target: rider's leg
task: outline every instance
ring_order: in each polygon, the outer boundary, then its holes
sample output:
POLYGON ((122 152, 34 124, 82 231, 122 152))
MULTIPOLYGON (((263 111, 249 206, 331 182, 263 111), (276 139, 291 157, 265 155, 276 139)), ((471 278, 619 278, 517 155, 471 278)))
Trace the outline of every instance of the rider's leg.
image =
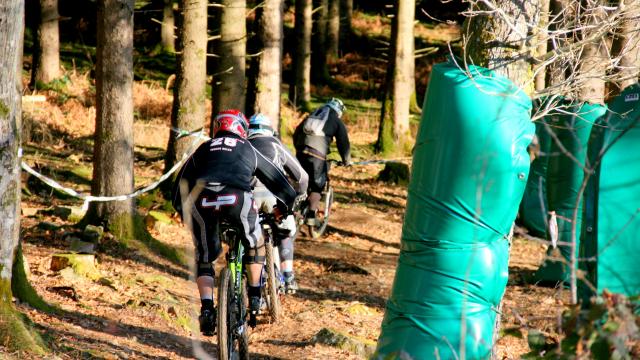
POLYGON ((218 229, 217 219, 203 216, 206 212, 196 204, 192 207, 191 222, 193 240, 196 245, 196 281, 201 301, 201 314, 199 318, 201 331, 206 335, 212 335, 214 331, 216 322, 216 311, 214 307, 213 293, 214 281, 214 271, 212 263, 219 255, 222 249, 217 235, 218 229))
POLYGON ((321 194, 317 192, 311 192, 308 197, 309 203, 309 207, 312 212, 314 215, 318 208, 319 203, 321 199, 321 194))
POLYGON ((262 270, 265 259, 265 252, 264 241, 258 219, 258 214, 251 192, 245 192, 239 218, 240 222, 245 232, 243 240, 244 244, 247 249, 245 254, 244 261, 247 265, 248 289, 250 317, 249 325, 253 327, 256 325, 256 316, 260 309, 261 281, 262 270))

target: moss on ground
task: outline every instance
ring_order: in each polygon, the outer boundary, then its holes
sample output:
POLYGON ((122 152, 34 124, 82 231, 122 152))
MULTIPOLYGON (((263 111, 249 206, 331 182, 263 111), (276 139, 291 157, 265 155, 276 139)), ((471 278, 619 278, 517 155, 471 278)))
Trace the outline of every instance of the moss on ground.
POLYGON ((12 272, 13 274, 11 284, 13 295, 21 301, 28 304, 34 308, 47 313, 56 313, 59 309, 45 302, 31 285, 28 279, 22 252, 22 246, 20 245, 16 253, 12 272))

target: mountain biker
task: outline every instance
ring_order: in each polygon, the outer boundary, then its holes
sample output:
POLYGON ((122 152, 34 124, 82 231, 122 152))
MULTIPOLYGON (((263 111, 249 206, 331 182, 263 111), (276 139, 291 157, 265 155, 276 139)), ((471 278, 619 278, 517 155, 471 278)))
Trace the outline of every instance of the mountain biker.
POLYGON ((309 225, 314 225, 316 214, 323 190, 327 180, 328 167, 326 159, 329 152, 329 147, 335 136, 337 146, 343 165, 347 166, 351 165, 350 150, 350 144, 346 127, 341 119, 346 109, 342 101, 336 98, 332 98, 312 113, 296 127, 293 137, 296 155, 302 166, 310 176, 309 189, 309 211, 305 216, 309 225))
POLYGON ((258 221, 257 211, 251 190, 251 183, 255 175, 276 197, 277 214, 289 214, 297 194, 283 172, 272 162, 258 151, 246 140, 248 125, 246 117, 239 110, 227 110, 219 113, 214 119, 213 138, 202 144, 183 166, 174 184, 173 197, 173 204, 183 217, 189 214, 192 221, 192 234, 196 247, 197 284, 202 304, 199 320, 201 331, 206 335, 212 335, 216 325, 217 315, 213 302, 214 270, 212 264, 222 251, 218 231, 221 218, 225 219, 244 232, 241 240, 247 250, 243 259, 247 265, 248 289, 250 316, 250 325, 255 327, 255 317, 260 307, 260 278, 265 257, 264 242, 258 221), (184 184, 188 186, 188 198, 183 200, 181 193, 185 194, 184 184), (181 209, 184 203, 190 209, 181 209))
MULTIPOLYGON (((271 121, 265 114, 257 113, 250 117, 249 124, 248 139, 254 147, 285 172, 293 181, 295 189, 299 196, 306 196, 309 178, 307 174, 298 161, 286 148, 274 134, 271 121)), ((293 238, 297 229, 293 215, 288 215, 278 227, 288 233, 285 238, 281 239, 279 250, 281 262, 280 266, 285 280, 285 292, 291 294, 296 292, 298 288, 293 269, 293 238)), ((254 197, 259 210, 270 213, 275 205, 276 199, 262 183, 258 181, 254 188, 254 197)))

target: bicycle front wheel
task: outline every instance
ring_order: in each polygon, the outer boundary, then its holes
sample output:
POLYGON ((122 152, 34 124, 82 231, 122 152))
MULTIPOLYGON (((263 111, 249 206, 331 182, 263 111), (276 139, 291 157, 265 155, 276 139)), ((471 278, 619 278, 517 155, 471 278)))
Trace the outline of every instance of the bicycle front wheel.
POLYGON ((245 304, 246 296, 242 296, 245 292, 236 291, 235 285, 228 268, 223 268, 220 275, 218 290, 218 323, 217 327, 218 349, 218 358, 221 360, 233 360, 237 359, 244 360, 249 360, 247 329, 244 320, 246 313, 246 306, 245 304))
POLYGON ((274 322, 278 321, 281 313, 281 306, 278 291, 279 280, 276 275, 274 257, 274 248, 271 241, 267 241, 265 244, 266 258, 266 262, 265 264, 267 276, 266 291, 266 297, 267 303, 271 317, 274 322))

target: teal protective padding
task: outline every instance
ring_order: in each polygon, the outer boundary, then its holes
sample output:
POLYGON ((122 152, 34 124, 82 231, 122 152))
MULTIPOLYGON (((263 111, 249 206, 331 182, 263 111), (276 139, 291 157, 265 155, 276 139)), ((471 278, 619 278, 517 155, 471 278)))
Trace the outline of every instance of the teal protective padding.
POLYGON ((471 67, 472 80, 451 61, 433 66, 415 148, 398 264, 391 295, 387 305, 375 358, 393 358, 405 354, 414 359, 450 359, 463 356, 467 359, 488 358, 492 349, 496 313, 508 280, 509 233, 525 188, 530 162, 527 147, 534 135, 535 127, 530 119, 531 101, 528 96, 517 90, 511 81, 484 68, 471 67))
POLYGON ((579 283, 583 300, 592 295, 594 290, 600 294, 603 290, 633 296, 640 295, 640 108, 640 86, 636 83, 614 99, 610 105, 610 110, 594 128, 589 145, 589 163, 596 164, 601 159, 585 190, 585 201, 583 231, 580 252, 581 258, 588 259, 580 264, 587 273, 587 278, 596 289, 591 289, 582 282, 579 283))
MULTIPOLYGON (((566 102, 562 106, 562 114, 555 113, 548 117, 548 123, 556 138, 551 140, 547 174, 547 202, 549 211, 556 211, 558 230, 558 242, 571 243, 572 222, 578 194, 584 178, 584 169, 589 137, 594 123, 606 113, 606 106, 602 105, 585 103, 573 104, 566 102)), ((557 245, 562 260, 553 260, 553 248, 550 246, 547 252, 549 256, 536 273, 536 280, 546 282, 568 282, 570 274, 571 246, 557 245)), ((578 204, 576 235, 576 252, 578 251, 582 218, 581 200, 578 204)))
POLYGON ((547 220, 546 220, 548 208, 546 196, 546 179, 547 167, 551 142, 550 136, 543 122, 545 119, 535 122, 537 136, 540 149, 540 153, 531 164, 531 168, 522 201, 521 201, 519 210, 518 223, 528 229, 529 234, 542 238, 546 237, 547 220))

